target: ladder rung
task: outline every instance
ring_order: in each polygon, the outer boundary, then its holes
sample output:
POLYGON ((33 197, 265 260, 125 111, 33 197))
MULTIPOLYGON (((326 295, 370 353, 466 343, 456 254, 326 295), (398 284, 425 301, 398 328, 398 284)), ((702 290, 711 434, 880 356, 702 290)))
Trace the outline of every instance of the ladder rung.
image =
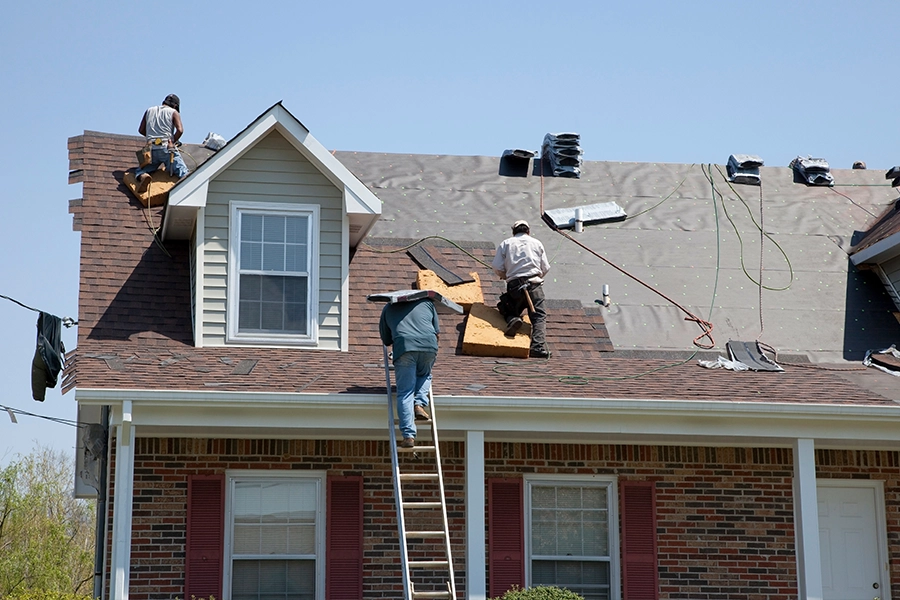
POLYGON ((437 479, 438 475, 435 471, 434 473, 415 473, 401 474, 400 476, 401 480, 430 480, 437 479))
POLYGON ((402 504, 404 509, 427 509, 442 508, 442 503, 440 502, 403 502, 402 504))
POLYGON ((449 563, 447 560, 426 560, 422 561, 409 561, 409 568, 444 568, 448 567, 449 563))
POLYGON ((428 446, 422 445, 424 446, 416 446, 412 448, 403 448, 398 445, 397 452, 408 452, 406 453, 421 451, 428 451, 433 452, 436 448, 432 445, 428 446))
POLYGON ((445 532, 441 530, 434 531, 422 531, 412 532, 406 531, 406 538, 436 538, 445 536, 445 532))
POLYGON ((413 592, 413 598, 416 599, 418 598, 427 599, 433 598, 438 599, 444 598, 448 599, 452 599, 451 593, 448 591, 423 591, 421 592, 413 592))

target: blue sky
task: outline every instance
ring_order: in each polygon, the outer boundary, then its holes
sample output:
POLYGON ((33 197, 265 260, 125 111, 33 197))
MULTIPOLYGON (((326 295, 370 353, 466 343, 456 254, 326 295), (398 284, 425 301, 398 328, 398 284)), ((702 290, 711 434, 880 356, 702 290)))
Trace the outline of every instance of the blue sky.
MULTIPOLYGON (((173 91, 181 97, 186 142, 199 143, 211 130, 229 139, 275 102, 282 101, 328 149, 412 153, 498 156, 505 148, 538 148, 545 132, 580 132, 587 160, 724 164, 731 153, 759 154, 769 166, 786 166, 797 154, 825 157, 834 168, 848 168, 857 159, 880 171, 900 163, 895 109, 900 87, 893 68, 898 52, 893 2, 605 2, 378 2, 191 2, 150 4, 133 2, 36 2, 11 3, 0 24, 0 130, 6 137, 0 148, 0 293, 59 316, 77 316, 79 235, 72 230, 67 201, 81 196, 81 185, 67 185, 67 138, 88 130, 134 135, 144 109, 173 91)), ((34 349, 36 314, 0 299, 0 382, 0 405, 74 420, 75 396, 50 389, 43 405, 30 400, 30 364, 34 349)), ((40 443, 68 451, 75 445, 73 428, 24 415, 14 424, 0 411, 0 464, 40 443)), ((63 332, 67 347, 76 345, 75 329, 63 332)))

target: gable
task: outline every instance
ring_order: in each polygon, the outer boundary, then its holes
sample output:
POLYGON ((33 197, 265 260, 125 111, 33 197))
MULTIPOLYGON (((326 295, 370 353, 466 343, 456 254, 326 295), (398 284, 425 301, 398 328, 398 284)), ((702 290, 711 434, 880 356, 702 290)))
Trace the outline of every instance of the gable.
MULTIPOLYGON (((197 235, 203 242, 197 246, 199 272, 194 278, 197 313, 195 317, 197 346, 219 346, 229 343, 252 343, 260 339, 251 337, 241 341, 235 327, 239 312, 236 293, 228 294, 229 287, 237 289, 239 281, 234 272, 240 247, 235 236, 240 211, 264 210, 269 215, 298 210, 316 213, 311 263, 316 278, 309 282, 311 329, 308 342, 319 348, 337 349, 341 347, 341 330, 344 319, 341 313, 344 257, 344 220, 341 191, 298 151, 278 131, 272 131, 209 182, 206 201, 197 235)), ((285 339, 279 343, 292 344, 297 340, 285 339)))
POLYGON ((162 239, 190 239, 194 232, 199 210, 206 206, 210 182, 273 131, 277 131, 324 176, 336 187, 342 191, 343 209, 348 218, 348 243, 353 247, 364 237, 381 214, 381 203, 374 193, 361 183, 347 168, 322 146, 298 120, 278 102, 261 115, 246 128, 231 140, 215 155, 191 173, 170 192, 162 228, 162 239))

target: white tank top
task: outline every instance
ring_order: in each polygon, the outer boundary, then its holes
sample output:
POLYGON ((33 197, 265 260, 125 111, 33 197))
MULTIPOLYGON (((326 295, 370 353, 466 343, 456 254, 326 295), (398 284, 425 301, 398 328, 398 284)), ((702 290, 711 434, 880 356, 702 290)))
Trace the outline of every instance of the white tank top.
POLYGON ((146 131, 147 140, 160 138, 164 140, 169 140, 173 138, 174 132, 173 116, 176 110, 168 106, 154 106, 147 109, 145 117, 146 131))

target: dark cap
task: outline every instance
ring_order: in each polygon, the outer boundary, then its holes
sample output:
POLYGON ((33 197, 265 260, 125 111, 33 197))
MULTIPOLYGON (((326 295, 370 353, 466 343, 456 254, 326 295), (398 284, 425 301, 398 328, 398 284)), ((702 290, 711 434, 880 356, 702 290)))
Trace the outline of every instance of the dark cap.
POLYGON ((174 94, 170 94, 166 96, 163 105, 169 106, 179 112, 180 112, 180 100, 178 96, 174 94))

